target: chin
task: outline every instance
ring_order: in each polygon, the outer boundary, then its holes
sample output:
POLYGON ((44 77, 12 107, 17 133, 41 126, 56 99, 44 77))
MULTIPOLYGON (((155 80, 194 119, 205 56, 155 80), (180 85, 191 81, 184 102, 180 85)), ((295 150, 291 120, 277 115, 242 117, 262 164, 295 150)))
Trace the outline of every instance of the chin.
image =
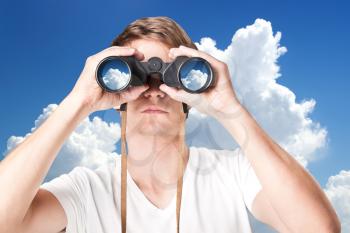
POLYGON ((157 116, 159 114, 146 114, 144 115, 140 115, 136 118, 132 118, 132 119, 128 121, 128 126, 130 123, 131 127, 131 128, 136 127, 131 131, 137 131, 141 133, 143 135, 170 135, 174 132, 173 131, 177 129, 179 123, 174 119, 170 119, 169 116, 165 117, 160 114, 157 116))
POLYGON ((169 135, 172 131, 171 129, 173 128, 174 124, 170 123, 172 122, 161 120, 153 119, 151 120, 144 120, 140 125, 139 131, 146 135, 169 135))
POLYGON ((146 136, 150 136, 165 135, 169 133, 169 130, 167 128, 163 128, 159 126, 148 126, 150 125, 142 127, 139 131, 142 135, 146 136))

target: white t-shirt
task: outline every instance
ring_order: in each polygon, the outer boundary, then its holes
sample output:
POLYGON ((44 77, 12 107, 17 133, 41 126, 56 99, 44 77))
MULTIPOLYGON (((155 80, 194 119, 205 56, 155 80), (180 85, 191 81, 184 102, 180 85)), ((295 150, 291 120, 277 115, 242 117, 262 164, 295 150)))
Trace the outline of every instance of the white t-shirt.
MULTIPOLYGON (((216 150, 191 146, 188 163, 184 174, 180 220, 180 233, 212 233, 216 232, 225 233, 252 233, 246 207, 251 211, 253 200, 262 187, 246 157, 239 148, 235 150, 216 150)), ((67 216, 68 222, 66 229, 67 233, 121 233, 120 208, 120 170, 121 156, 115 159, 116 164, 105 164, 94 170, 83 167, 76 167, 71 171, 41 185, 41 187, 53 193, 57 198, 63 207, 67 216), (113 172, 116 167, 119 172, 113 172)), ((127 233, 176 233, 176 193, 167 207, 163 209, 156 207, 143 193, 138 187, 128 172, 127 175, 127 233)))

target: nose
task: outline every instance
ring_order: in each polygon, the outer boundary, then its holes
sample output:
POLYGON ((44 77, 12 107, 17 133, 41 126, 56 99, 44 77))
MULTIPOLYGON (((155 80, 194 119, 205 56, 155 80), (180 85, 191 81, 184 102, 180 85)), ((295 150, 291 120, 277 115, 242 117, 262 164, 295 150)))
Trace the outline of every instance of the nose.
POLYGON ((158 74, 151 74, 148 78, 148 82, 149 88, 143 93, 144 97, 148 98, 151 97, 157 97, 164 98, 166 94, 159 89, 159 87, 162 83, 162 82, 158 74))

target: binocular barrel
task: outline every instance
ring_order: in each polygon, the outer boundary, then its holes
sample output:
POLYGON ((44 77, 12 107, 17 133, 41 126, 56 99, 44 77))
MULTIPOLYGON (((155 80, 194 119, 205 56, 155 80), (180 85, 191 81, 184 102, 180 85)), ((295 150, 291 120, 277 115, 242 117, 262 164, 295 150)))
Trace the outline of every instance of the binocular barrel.
POLYGON ((161 82, 171 87, 181 88, 190 93, 200 93, 206 91, 209 87, 214 85, 215 77, 211 65, 204 58, 196 57, 178 56, 172 63, 165 63, 158 57, 153 57, 145 62, 138 61, 134 56, 110 56, 103 59, 98 65, 96 71, 96 79, 101 88, 109 92, 120 92, 131 86, 139 86, 149 82, 150 75, 156 73, 160 74, 160 78, 161 82))

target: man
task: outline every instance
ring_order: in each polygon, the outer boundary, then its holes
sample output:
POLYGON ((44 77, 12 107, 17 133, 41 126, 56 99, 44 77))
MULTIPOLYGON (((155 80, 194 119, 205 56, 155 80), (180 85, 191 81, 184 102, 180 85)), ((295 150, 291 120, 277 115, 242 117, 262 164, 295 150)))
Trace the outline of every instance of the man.
POLYGON ((190 43, 181 27, 168 17, 151 17, 136 20, 115 40, 112 46, 88 58, 84 68, 74 88, 47 120, 31 135, 8 155, 0 164, 0 184, 3 190, 0 195, 0 233, 19 232, 58 232, 64 229, 68 232, 121 232, 120 209, 120 158, 115 159, 115 164, 102 166, 94 171, 80 167, 45 184, 41 184, 64 141, 80 122, 92 112, 116 107, 127 102, 127 118, 126 137, 128 145, 127 163, 128 211, 127 232, 175 232, 175 202, 179 147, 185 146, 184 161, 185 170, 182 195, 180 232, 251 232, 246 207, 257 218, 280 232, 340 232, 339 220, 322 190, 309 173, 290 155, 273 141, 263 130, 237 99, 231 81, 227 65, 206 53, 199 51, 190 43), (146 61, 155 55, 168 63, 180 55, 203 57, 212 65, 218 81, 212 89, 201 94, 193 94, 161 84, 157 77, 150 77, 150 82, 144 86, 131 88, 119 94, 106 93, 97 84, 94 77, 97 63, 109 55, 134 56, 141 61, 146 61), (186 146, 184 132, 186 116, 182 102, 218 120, 239 144, 242 150, 212 150, 186 146))

